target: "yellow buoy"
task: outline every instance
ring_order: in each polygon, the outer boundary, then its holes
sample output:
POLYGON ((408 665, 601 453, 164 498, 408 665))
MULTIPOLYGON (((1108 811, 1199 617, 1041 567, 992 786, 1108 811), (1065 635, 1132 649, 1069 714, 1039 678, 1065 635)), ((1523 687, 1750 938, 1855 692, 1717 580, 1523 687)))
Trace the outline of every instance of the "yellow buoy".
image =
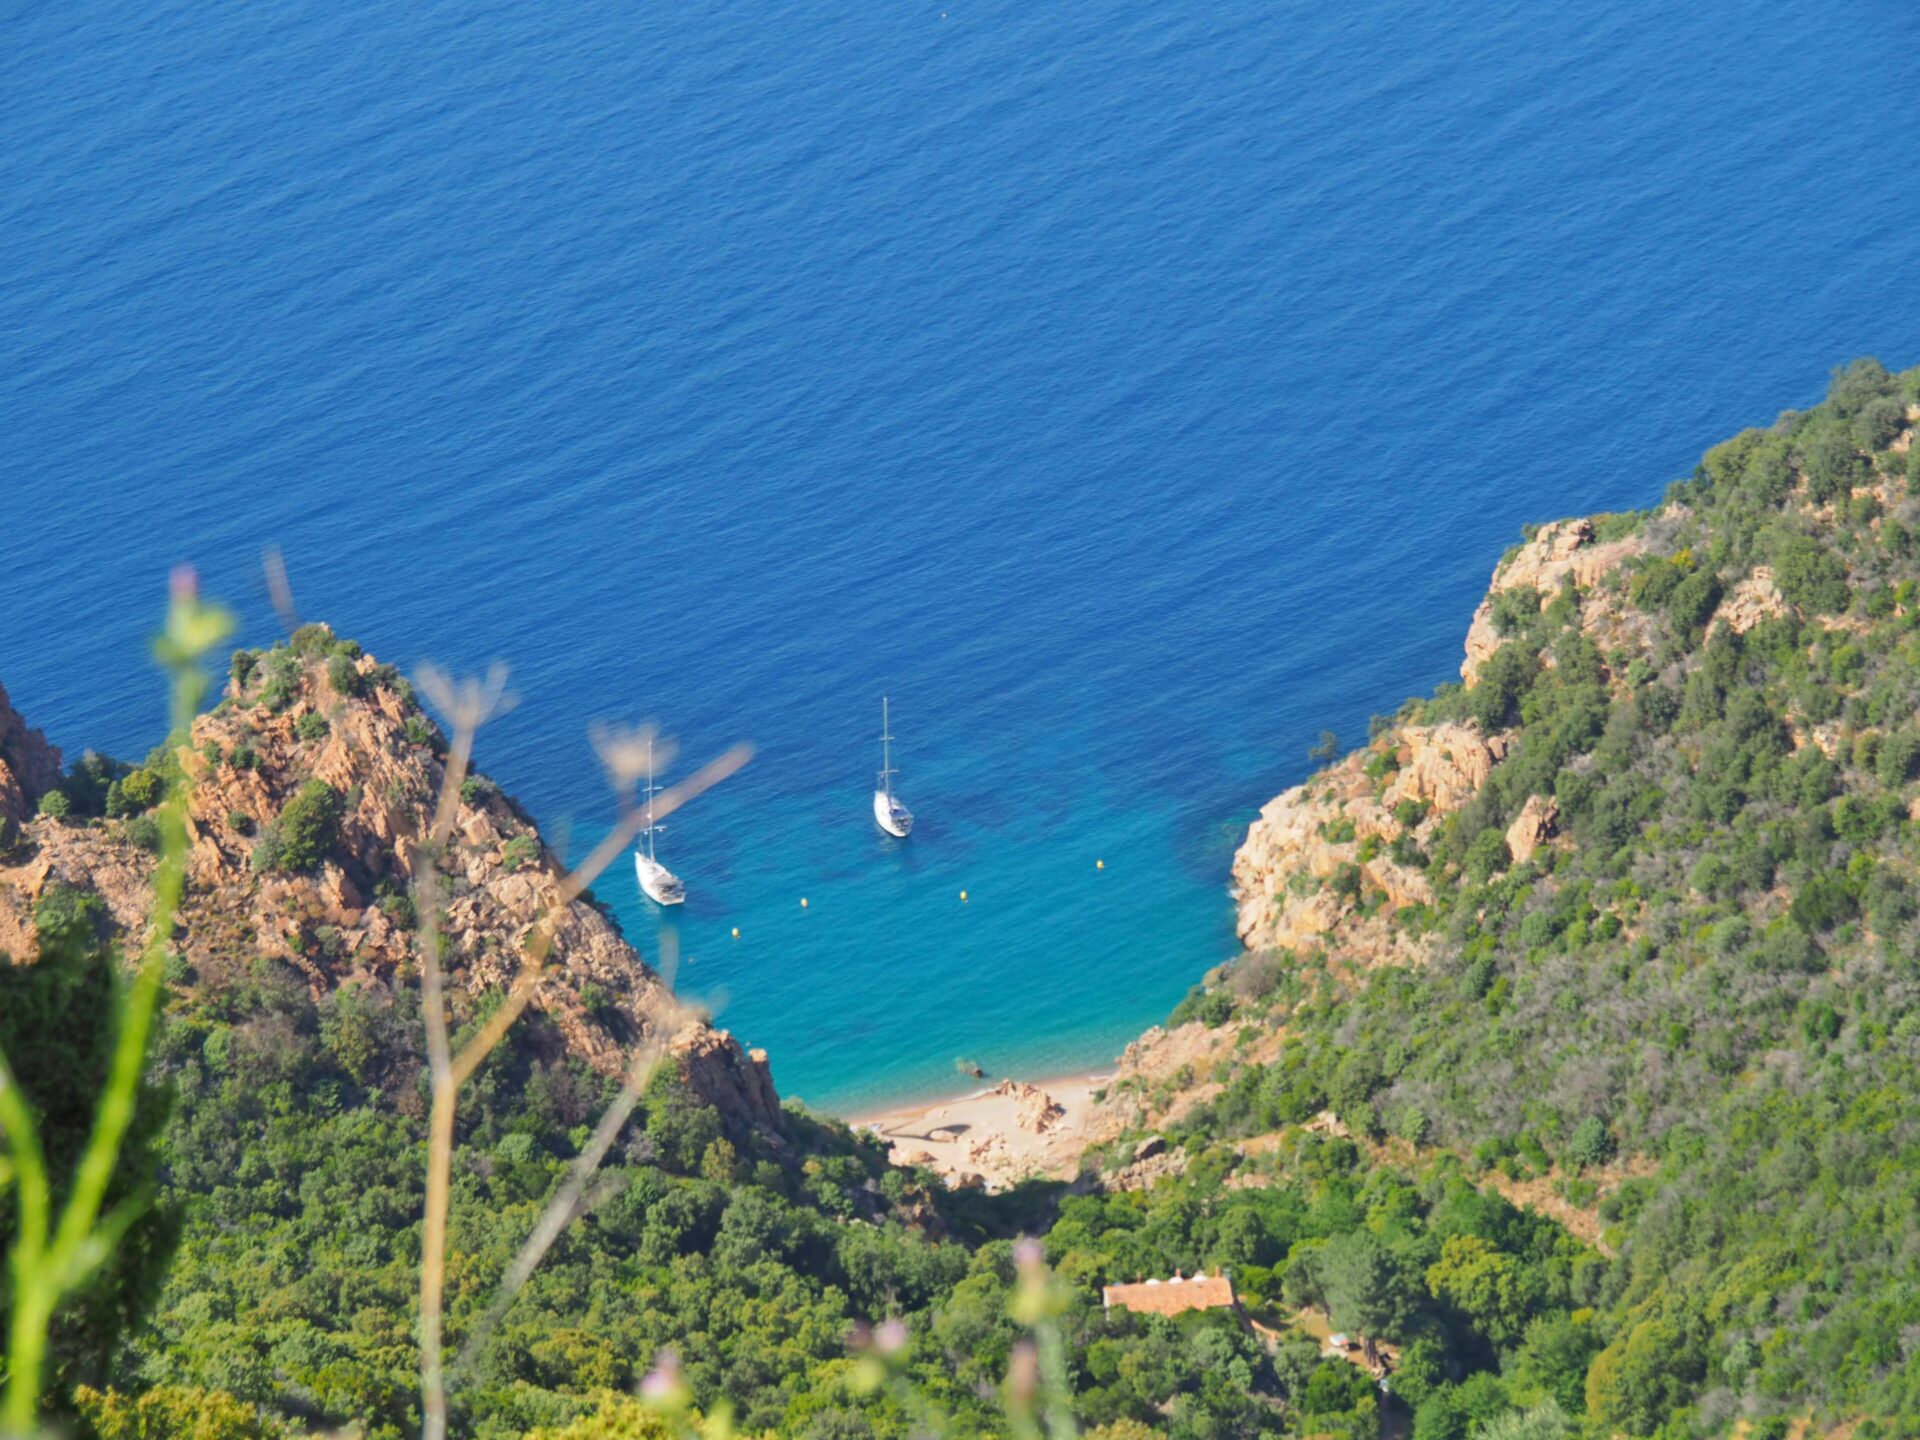
POLYGON ((802 897, 800 901, 801 908, 807 908, 809 903, 808 899, 806 897, 802 897))
POLYGON ((738 939, 740 935, 740 929, 737 927, 733 927, 731 932, 732 938, 738 939))
POLYGON ((968 892, 964 889, 959 892, 959 899, 964 902, 968 900, 968 892))
POLYGON ((1097 859, 1096 864, 1096 869, 1104 869, 1104 859, 1097 859))

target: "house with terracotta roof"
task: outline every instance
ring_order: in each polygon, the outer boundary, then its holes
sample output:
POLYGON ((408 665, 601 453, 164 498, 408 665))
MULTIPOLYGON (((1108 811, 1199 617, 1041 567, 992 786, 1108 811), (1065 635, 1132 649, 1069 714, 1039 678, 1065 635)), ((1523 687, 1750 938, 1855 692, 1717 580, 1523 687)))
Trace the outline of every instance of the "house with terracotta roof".
POLYGON ((1196 1309, 1239 1309, 1229 1274, 1223 1269, 1217 1276, 1198 1275, 1184 1278, 1177 1270, 1170 1279, 1150 1279, 1137 1283, 1103 1286, 1103 1305, 1109 1309, 1118 1306, 1138 1313, 1170 1316, 1196 1309))

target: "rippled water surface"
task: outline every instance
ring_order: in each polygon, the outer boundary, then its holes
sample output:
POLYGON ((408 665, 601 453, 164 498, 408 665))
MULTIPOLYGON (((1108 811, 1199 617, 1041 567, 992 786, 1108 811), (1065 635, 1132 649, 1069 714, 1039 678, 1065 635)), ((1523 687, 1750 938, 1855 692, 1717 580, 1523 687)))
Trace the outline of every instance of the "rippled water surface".
MULTIPOLYGON (((397 663, 512 661, 524 704, 484 738, 482 763, 576 849, 608 816, 584 730, 590 719, 658 717, 699 757, 741 736, 761 746, 748 772, 674 820, 665 849, 692 892, 676 923, 685 982, 772 1056, 781 1088, 836 1107, 952 1086, 956 1056, 1033 1074, 1102 1062, 1233 947, 1226 866, 1252 809, 1305 771, 1304 747, 1451 675, 1472 602, 1522 521, 1649 502, 1721 434, 1817 397, 1828 365, 1860 352, 1920 362, 1920 194, 1903 141, 1920 74, 1911 7, 1854 0, 1782 14, 1726 4, 1227 4, 511 5, 91 4, 14 11, 0 124, 0 680, 60 744, 142 753, 161 725, 144 649, 172 561, 191 558, 263 641, 273 625, 255 576, 264 543, 284 546, 302 607, 397 663), (868 807, 882 692, 892 694, 913 839, 879 837, 868 807)), ((599 888, 651 958, 659 924, 624 865, 599 888)))

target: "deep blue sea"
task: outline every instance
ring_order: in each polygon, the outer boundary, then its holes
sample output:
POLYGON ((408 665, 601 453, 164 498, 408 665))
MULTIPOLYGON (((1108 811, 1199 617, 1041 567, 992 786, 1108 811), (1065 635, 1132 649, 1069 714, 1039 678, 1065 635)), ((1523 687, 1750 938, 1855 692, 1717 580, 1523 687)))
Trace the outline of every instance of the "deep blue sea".
MULTIPOLYGON (((258 556, 282 546, 301 608, 398 664, 511 662, 523 704, 483 736, 480 761, 576 852, 610 821, 588 723, 657 718, 696 760, 739 738, 760 748, 746 773, 673 819, 664 851, 692 889, 676 926, 684 985, 772 1058, 781 1089, 833 1108, 955 1087, 955 1058, 1034 1075, 1101 1063, 1232 950, 1229 857, 1255 807, 1306 771, 1305 748, 1453 675, 1468 616, 1495 559, 1527 520, 1649 503, 1717 437, 1819 397, 1830 365, 1861 353, 1920 363, 1920 192, 1912 168, 1920 26, 1905 0, 1791 6, 1278 0, 1140 6, 983 0, 882 4, 161 3, 5 7, 0 56, 0 681, 59 744, 139 755, 158 737, 162 705, 143 656, 175 561, 193 561, 258 644, 275 634, 258 556), (882 839, 869 814, 882 693, 891 695, 912 841, 882 839)), ((661 926, 624 862, 598 888, 651 959, 661 926)))

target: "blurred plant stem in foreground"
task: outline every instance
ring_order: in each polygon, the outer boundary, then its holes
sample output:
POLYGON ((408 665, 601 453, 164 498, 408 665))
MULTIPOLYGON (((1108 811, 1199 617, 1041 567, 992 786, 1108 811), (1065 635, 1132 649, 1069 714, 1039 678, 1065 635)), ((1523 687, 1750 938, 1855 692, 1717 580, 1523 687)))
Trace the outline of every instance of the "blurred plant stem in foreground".
MULTIPOLYGON (((750 746, 737 745, 691 777, 638 807, 633 796, 651 732, 594 735, 619 806, 621 820, 580 865, 560 876, 553 900, 532 928, 524 963, 504 1002, 457 1054, 452 1048, 447 1010, 440 865, 457 816, 476 733, 491 718, 512 705, 504 667, 495 666, 484 680, 455 681, 430 665, 417 674, 420 691, 444 717, 453 732, 430 829, 415 883, 421 945, 421 979, 431 1097, 419 1291, 423 1440, 443 1440, 449 1429, 444 1325, 448 1218, 459 1093, 532 1001, 567 910, 650 820, 657 821, 739 769, 751 756, 750 746)), ((553 1242, 578 1211, 589 1180, 634 1108, 675 1033, 691 1016, 664 987, 647 1016, 642 1041, 627 1067, 622 1090, 517 1257, 485 1319, 468 1341, 463 1359, 471 1359, 553 1242)))
MULTIPOLYGON (((11 1304, 5 1397, 0 1403, 0 1433, 21 1438, 33 1432, 38 1417, 50 1326, 60 1304, 88 1281, 144 1207, 144 1197, 130 1201, 104 1216, 100 1213, 134 1110, 162 988, 165 961, 184 884, 189 848, 186 817, 192 782, 184 770, 172 783, 156 817, 161 838, 150 921, 139 964, 125 993, 106 1082, 96 1105, 91 1132, 56 1218, 54 1177, 49 1174, 36 1118, 4 1055, 0 1053, 0 1132, 4 1132, 6 1161, 0 1172, 0 1187, 12 1186, 19 1221, 10 1262, 11 1304)), ((176 570, 165 629, 154 644, 155 657, 170 676, 170 746, 184 746, 208 684, 200 661, 232 632, 232 621, 226 611, 201 601, 193 571, 176 570)))

